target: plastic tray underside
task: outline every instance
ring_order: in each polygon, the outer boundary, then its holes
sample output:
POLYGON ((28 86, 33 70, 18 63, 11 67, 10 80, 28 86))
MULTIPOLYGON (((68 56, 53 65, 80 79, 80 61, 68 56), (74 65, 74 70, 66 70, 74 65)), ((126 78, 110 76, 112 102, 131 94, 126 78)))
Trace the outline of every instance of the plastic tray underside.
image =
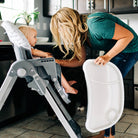
POLYGON ((86 124, 85 124, 88 131, 93 132, 97 132, 103 130, 112 126, 117 123, 117 122, 120 118, 122 114, 124 106, 124 89, 122 76, 118 68, 113 64, 109 62, 104 66, 95 65, 94 60, 90 59, 92 60, 88 60, 84 63, 83 68, 86 80, 87 85, 88 99, 88 104, 87 113, 86 124))

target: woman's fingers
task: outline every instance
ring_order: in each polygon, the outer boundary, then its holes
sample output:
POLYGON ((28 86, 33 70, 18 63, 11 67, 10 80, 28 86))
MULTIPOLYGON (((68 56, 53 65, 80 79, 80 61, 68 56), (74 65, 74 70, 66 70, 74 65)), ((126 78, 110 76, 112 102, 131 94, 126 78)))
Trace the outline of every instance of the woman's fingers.
POLYGON ((46 58, 54 57, 53 56, 51 53, 47 52, 46 53, 46 58))
POLYGON ((105 60, 101 57, 99 57, 95 59, 95 63, 98 65, 105 65, 105 60))
POLYGON ((110 57, 106 55, 105 55, 104 56, 100 56, 95 59, 95 64, 100 65, 105 65, 108 61, 109 63, 110 57))

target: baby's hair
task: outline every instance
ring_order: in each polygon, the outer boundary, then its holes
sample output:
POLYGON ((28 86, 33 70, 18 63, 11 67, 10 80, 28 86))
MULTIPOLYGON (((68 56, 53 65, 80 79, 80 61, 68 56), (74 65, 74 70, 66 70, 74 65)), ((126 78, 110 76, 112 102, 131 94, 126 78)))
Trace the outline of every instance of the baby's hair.
POLYGON ((36 29, 30 26, 25 25, 21 25, 20 27, 19 25, 19 30, 24 34, 27 39, 29 35, 29 34, 31 30, 35 30, 36 32, 36 29))

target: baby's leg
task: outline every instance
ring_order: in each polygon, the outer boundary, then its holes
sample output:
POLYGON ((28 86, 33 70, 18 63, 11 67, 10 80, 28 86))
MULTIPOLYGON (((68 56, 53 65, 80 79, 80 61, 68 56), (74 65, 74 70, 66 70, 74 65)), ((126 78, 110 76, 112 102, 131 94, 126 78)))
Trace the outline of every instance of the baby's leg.
MULTIPOLYGON (((64 88, 66 93, 77 94, 78 92, 78 90, 77 90, 69 85, 69 84, 61 72, 61 83, 63 87, 64 88)), ((76 83, 76 81, 70 83, 72 83, 72 84, 76 83)))
POLYGON ((68 82, 70 86, 78 82, 74 80, 72 80, 68 81, 68 82))

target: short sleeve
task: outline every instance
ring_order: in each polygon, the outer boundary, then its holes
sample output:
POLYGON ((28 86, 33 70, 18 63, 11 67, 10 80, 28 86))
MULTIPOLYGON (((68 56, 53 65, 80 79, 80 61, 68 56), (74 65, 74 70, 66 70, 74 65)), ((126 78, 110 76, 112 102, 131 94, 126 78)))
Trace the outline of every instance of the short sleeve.
POLYGON ((112 39, 114 35, 115 26, 115 22, 111 21, 113 20, 106 19, 102 18, 104 19, 93 21, 95 22, 91 21, 93 22, 89 21, 88 24, 88 26, 91 33, 92 31, 93 35, 99 39, 112 39))

